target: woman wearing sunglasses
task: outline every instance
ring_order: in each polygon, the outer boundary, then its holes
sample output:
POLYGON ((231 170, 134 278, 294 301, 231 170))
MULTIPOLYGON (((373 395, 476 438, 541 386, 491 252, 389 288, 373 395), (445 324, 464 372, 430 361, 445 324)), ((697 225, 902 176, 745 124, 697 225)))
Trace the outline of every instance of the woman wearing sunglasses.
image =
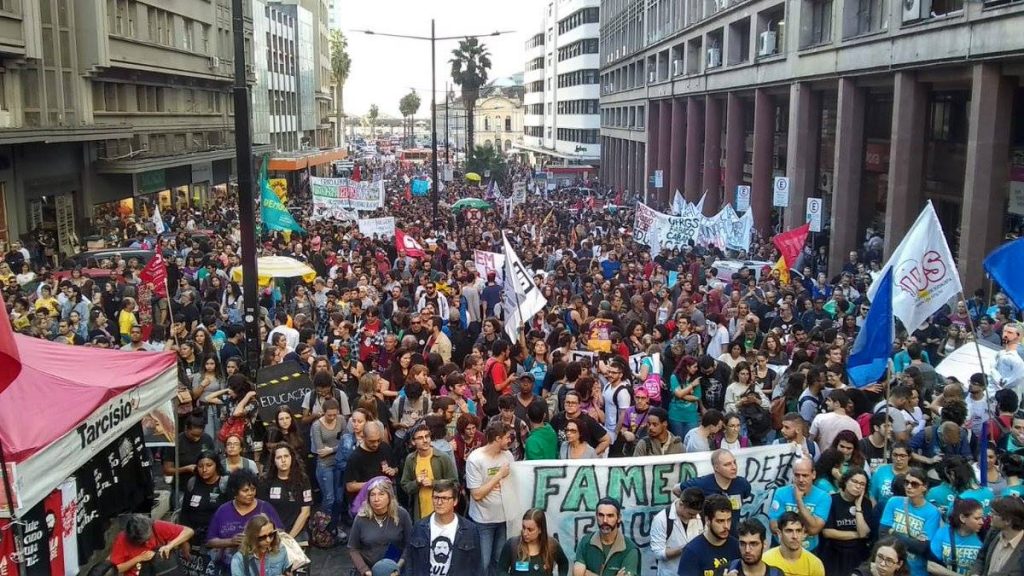
POLYGON ((893 496, 886 504, 880 523, 879 532, 881 536, 893 536, 908 549, 907 563, 911 576, 927 576, 927 560, 929 552, 929 538, 936 533, 941 524, 941 514, 938 508, 926 500, 927 482, 926 474, 922 469, 914 467, 909 469, 902 479, 906 496, 893 496))
POLYGON ((275 526, 268 516, 264 514, 257 514, 248 521, 245 527, 241 543, 231 562, 231 576, 283 576, 289 569, 290 564, 285 550, 281 543, 275 526))

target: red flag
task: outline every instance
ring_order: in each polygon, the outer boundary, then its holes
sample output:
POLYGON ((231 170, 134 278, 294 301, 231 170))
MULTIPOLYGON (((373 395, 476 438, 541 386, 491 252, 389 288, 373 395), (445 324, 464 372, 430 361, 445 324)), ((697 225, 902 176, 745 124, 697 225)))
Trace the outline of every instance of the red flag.
POLYGON ((2 297, 0 297, 0 392, 6 389, 13 382, 20 372, 22 366, 18 349, 15 341, 13 328, 5 307, 2 297))
POLYGON ((615 199, 615 203, 618 207, 622 205, 623 191, 621 188, 616 194, 615 199))
POLYGON ((405 196, 405 198, 407 202, 412 202, 411 183, 406 185, 405 196))
POLYGON ((361 180, 361 166, 357 165, 354 169, 352 173, 351 180, 355 181, 356 182, 360 182, 361 180))
POLYGON ((798 258, 808 236, 810 224, 808 223, 794 229, 777 235, 772 240, 774 245, 780 252, 785 262, 786 266, 792 267, 798 258))
POLYGON ((155 293, 164 298, 168 297, 167 278, 167 273, 165 261, 158 252, 147 264, 140 273, 140 278, 143 282, 152 284, 155 293))
POLYGON ((425 254, 425 250, 413 237, 406 234, 400 229, 396 229, 396 247, 399 253, 407 255, 414 258, 422 258, 425 254))

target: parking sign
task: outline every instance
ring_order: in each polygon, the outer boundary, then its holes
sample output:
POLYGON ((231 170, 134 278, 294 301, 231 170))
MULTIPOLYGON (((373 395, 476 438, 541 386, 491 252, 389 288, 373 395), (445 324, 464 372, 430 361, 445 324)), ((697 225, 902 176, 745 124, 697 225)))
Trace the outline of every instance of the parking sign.
POLYGON ((736 189, 736 211, 741 213, 750 210, 751 192, 751 186, 739 185, 736 189))
POLYGON ((774 179, 773 190, 773 207, 788 207, 789 203, 789 179, 786 177, 777 177, 774 179))
POLYGON ((823 207, 821 198, 807 198, 806 211, 806 221, 811 224, 809 230, 812 232, 822 232, 822 215, 823 207))

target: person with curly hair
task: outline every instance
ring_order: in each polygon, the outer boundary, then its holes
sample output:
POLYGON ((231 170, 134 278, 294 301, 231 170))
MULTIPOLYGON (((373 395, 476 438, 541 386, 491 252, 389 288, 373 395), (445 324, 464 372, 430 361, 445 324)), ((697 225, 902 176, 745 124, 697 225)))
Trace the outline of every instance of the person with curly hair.
POLYGON ((279 443, 270 450, 270 459, 259 484, 257 494, 259 498, 268 502, 275 508, 282 520, 282 529, 286 530, 301 544, 308 543, 308 534, 305 527, 310 516, 313 500, 310 482, 305 472, 302 459, 288 443, 279 443))

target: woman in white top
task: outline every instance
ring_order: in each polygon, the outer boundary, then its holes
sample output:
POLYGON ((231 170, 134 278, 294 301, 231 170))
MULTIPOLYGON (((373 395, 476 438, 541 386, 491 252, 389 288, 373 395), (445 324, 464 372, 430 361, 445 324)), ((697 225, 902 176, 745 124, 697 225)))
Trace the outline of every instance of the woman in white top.
POLYGON ((734 369, 738 363, 745 360, 745 347, 743 341, 739 339, 729 342, 726 352, 723 353, 716 359, 728 365, 730 369, 734 369))
POLYGON ((725 413, 738 412, 740 407, 746 402, 759 402, 765 410, 770 410, 770 402, 768 398, 752 378, 752 367, 745 361, 741 361, 733 368, 733 381, 726 389, 724 401, 724 409, 725 413))

